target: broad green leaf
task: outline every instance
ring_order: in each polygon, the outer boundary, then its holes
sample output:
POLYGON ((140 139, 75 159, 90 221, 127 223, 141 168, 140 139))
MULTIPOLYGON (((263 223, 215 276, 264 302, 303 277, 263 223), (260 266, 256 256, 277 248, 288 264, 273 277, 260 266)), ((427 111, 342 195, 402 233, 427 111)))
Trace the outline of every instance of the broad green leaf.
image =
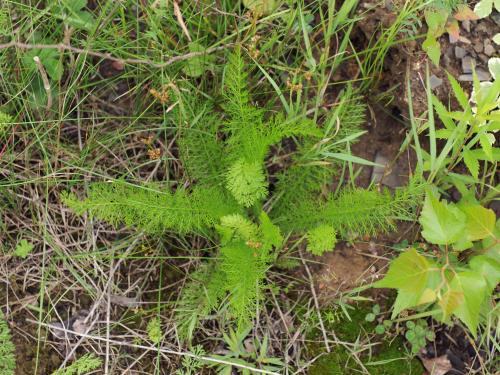
POLYGON ((494 35, 493 40, 497 45, 500 45, 500 33, 498 33, 494 35))
POLYGON ((476 4, 474 8, 474 13, 480 18, 484 18, 490 15, 492 11, 493 5, 493 0, 482 0, 476 4))
POLYGON ((477 159, 471 152, 471 151, 467 149, 463 151, 463 160, 465 164, 472 176, 476 179, 478 179, 479 173, 479 163, 477 159))
MULTIPOLYGON (((210 55, 206 54, 201 54, 191 58, 186 61, 184 66, 182 70, 187 75, 194 78, 200 77, 206 70, 210 68, 212 63, 213 63, 214 57, 210 55)), ((206 50, 206 48, 196 42, 190 42, 189 45, 189 49, 191 53, 195 52, 202 52, 206 50)))
POLYGON ((463 295, 463 302, 458 305, 453 312, 459 319, 463 321, 470 330, 474 337, 476 337, 477 329, 479 322, 479 316, 481 305, 486 297, 487 287, 487 283, 480 273, 472 271, 466 271, 457 273, 450 283, 450 290, 454 293, 463 295))
POLYGON ((432 36, 436 38, 440 37, 444 32, 448 16, 447 12, 439 10, 425 10, 425 18, 428 28, 428 36, 432 36))
POLYGON ((422 47, 429 57, 434 64, 434 65, 439 66, 440 58, 441 54, 441 50, 439 42, 434 38, 433 37, 428 35, 425 41, 423 42, 422 47))
POLYGON ((275 0, 243 0, 243 2, 244 6, 252 11, 261 15, 268 15, 272 13, 278 6, 280 2, 281 1, 275 0))
POLYGON ((464 296, 462 292, 451 290, 449 290, 444 293, 442 297, 438 303, 441 308, 443 312, 443 320, 447 320, 451 315, 458 307, 464 300, 464 296))
POLYGON ((459 240, 463 234, 465 227, 466 219, 466 215, 456 207, 444 201, 440 202, 438 198, 434 197, 429 191, 426 195, 423 208, 419 220, 422 226, 422 236, 429 242, 435 244, 444 245, 453 243, 459 240))
POLYGON ((392 312, 391 319, 394 319, 400 313, 406 309, 420 305, 418 304, 420 296, 413 292, 401 289, 399 289, 396 299, 394 303, 392 312))
POLYGON ((388 271, 384 278, 373 285, 378 288, 396 288, 416 292, 425 290, 431 267, 430 263, 425 257, 421 255, 413 248, 412 248, 402 253, 399 257, 392 261, 388 271))
POLYGON ((464 232, 464 236, 469 241, 475 241, 483 239, 493 235, 495 228, 496 216, 493 210, 485 208, 478 204, 476 205, 459 205, 460 210, 466 214, 466 227, 464 232))
POLYGON ((488 289, 488 295, 493 291, 500 281, 500 262, 490 257, 484 255, 480 255, 472 258, 469 262, 470 268, 483 276, 487 283, 488 289))
MULTIPOLYGON (((500 58, 496 57, 488 59, 488 68, 491 74, 494 79, 500 79, 500 58)), ((500 34, 498 34, 494 37, 498 36, 499 38, 499 43, 500 41, 500 34)))

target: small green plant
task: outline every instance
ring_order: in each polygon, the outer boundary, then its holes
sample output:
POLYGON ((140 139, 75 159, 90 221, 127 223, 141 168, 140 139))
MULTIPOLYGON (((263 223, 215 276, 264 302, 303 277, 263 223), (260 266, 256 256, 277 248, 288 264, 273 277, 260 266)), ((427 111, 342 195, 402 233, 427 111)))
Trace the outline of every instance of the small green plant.
MULTIPOLYGON (((244 365, 250 367, 254 367, 265 370, 275 372, 280 371, 285 365, 279 358, 268 357, 269 343, 269 336, 265 335, 261 342, 253 338, 250 344, 245 340, 253 327, 248 327, 237 331, 230 329, 228 334, 224 333, 223 338, 227 348, 227 354, 222 356, 214 355, 210 357, 220 359, 237 364, 244 365)), ((209 366, 216 366, 219 374, 229 374, 233 373, 233 365, 213 363, 209 366)), ((240 369, 242 375, 249 375, 253 372, 247 369, 240 369)))
POLYGON ((13 122, 13 117, 5 113, 0 110, 0 139, 3 140, 5 136, 9 133, 9 131, 12 126, 13 122))
POLYGON ((427 341, 435 341, 435 335, 433 330, 428 328, 428 325, 426 321, 422 319, 419 319, 415 321, 406 321, 406 329, 405 337, 411 345, 412 351, 413 354, 417 354, 421 349, 425 347, 427 341))
MULTIPOLYGON (((416 136, 415 141, 420 170, 428 171, 428 186, 419 220, 422 227, 422 237, 435 249, 434 253, 412 247, 405 250, 392 262, 384 279, 374 283, 375 287, 395 288, 399 291, 393 307, 391 320, 404 310, 412 309, 443 322, 449 322, 452 315, 460 319, 476 338, 478 326, 493 312, 493 293, 500 280, 500 256, 499 247, 500 225, 493 211, 482 206, 475 188, 480 182, 479 159, 484 161, 484 173, 488 173, 488 164, 495 170, 498 159, 498 148, 493 147, 492 136, 498 129, 498 116, 500 83, 498 79, 483 85, 475 77, 474 82, 474 94, 472 100, 477 106, 472 107, 469 98, 454 78, 449 76, 452 88, 463 111, 448 111, 440 101, 428 91, 429 111, 426 126, 429 130, 430 153, 425 153, 421 148, 416 136), (456 203, 442 199, 438 186, 443 191, 455 186, 463 197, 456 203), (471 175, 461 175, 451 171, 462 161, 471 175), (433 107, 443 123, 444 129, 435 130, 433 107), (436 147, 436 138, 443 138, 447 141, 438 156, 436 147)), ((487 199, 493 199, 499 192, 494 188, 487 199)), ((413 130, 416 135, 416 122, 413 120, 413 130)))
POLYGON ((438 67, 441 54, 441 48, 438 40, 445 32, 458 41, 460 37, 459 33, 460 29, 458 21, 471 20, 477 20, 479 17, 465 4, 452 4, 440 2, 436 2, 425 11, 425 20, 428 28, 427 31, 426 38, 422 45, 422 49, 426 52, 433 63, 438 67))
POLYGON ((92 371, 98 369, 102 363, 101 359, 92 354, 85 354, 79 358, 74 362, 70 365, 62 369, 56 371, 51 375, 83 375, 87 374, 92 371))
POLYGON ((26 258, 32 251, 34 247, 34 246, 25 239, 22 239, 16 246, 14 253, 15 256, 22 258, 26 258))
MULTIPOLYGON (((200 373, 200 371, 204 365, 203 361, 197 358, 189 356, 184 356, 182 360, 181 368, 176 370, 175 375, 196 375, 200 373)), ((201 345, 196 345, 191 349, 192 354, 198 357, 203 357, 207 355, 204 349, 201 345)))
POLYGON ((148 338, 155 344, 159 344, 161 341, 162 337, 161 322, 159 317, 154 317, 148 322, 146 330, 148 335, 148 338))
POLYGON ((307 237, 309 250, 317 254, 333 250, 337 236, 344 238, 359 234, 370 234, 394 228, 394 219, 411 217, 415 199, 421 191, 416 184, 393 194, 374 190, 352 189, 323 196, 324 187, 331 183, 340 161, 369 163, 346 152, 350 143, 362 134, 358 131, 364 108, 352 88, 347 88, 331 117, 322 127, 302 116, 288 117, 282 113, 272 114, 253 105, 247 86, 247 72, 241 50, 237 48, 230 58, 225 74, 223 114, 216 112, 211 104, 178 97, 180 103, 171 115, 173 121, 182 123, 178 140, 180 155, 187 179, 173 192, 156 184, 138 186, 122 181, 91 184, 85 200, 81 201, 72 194, 64 194, 64 200, 77 214, 87 213, 115 225, 124 224, 137 227, 147 233, 162 234, 168 229, 183 235, 193 232, 204 235, 219 245, 217 257, 202 265, 190 275, 191 283, 185 287, 181 298, 177 304, 179 331, 183 337, 191 337, 200 319, 224 305, 220 310, 243 327, 255 315, 265 287, 266 272, 277 258, 282 247, 284 231, 307 237), (280 145, 283 138, 292 139, 294 152, 286 168, 278 168, 270 180, 268 155, 272 145, 280 145), (336 129, 335 123, 345 124, 342 131, 336 129))
POLYGON ((0 366, 0 375, 14 375, 15 370, 16 366, 15 353, 15 348, 13 344, 9 328, 1 310, 0 313, 0 359, 1 357, 0 366))

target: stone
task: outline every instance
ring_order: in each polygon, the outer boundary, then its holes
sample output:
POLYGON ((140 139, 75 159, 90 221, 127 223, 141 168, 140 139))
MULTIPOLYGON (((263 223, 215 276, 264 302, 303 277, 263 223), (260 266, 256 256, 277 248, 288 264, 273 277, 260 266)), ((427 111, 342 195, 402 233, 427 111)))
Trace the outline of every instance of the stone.
POLYGON ((460 81, 467 82, 472 82, 473 80, 473 75, 471 74, 463 74, 458 77, 459 82, 460 81))
POLYGON ((490 17, 500 28, 500 13, 496 12, 493 12, 490 16, 490 17))
POLYGON ((465 57, 467 52, 466 51, 465 49, 458 46, 455 46, 455 57, 459 59, 461 59, 465 57))
MULTIPOLYGON (((482 69, 478 68, 477 70, 476 68, 476 74, 480 82, 481 81, 489 81, 491 78, 490 73, 482 69)), ((473 80, 473 74, 463 74, 458 77, 458 81, 470 82, 474 81, 473 80)))
POLYGON ((462 60, 462 69, 464 73, 472 73, 473 67, 477 66, 475 61, 472 57, 468 56, 465 56, 462 60))
POLYGON ((485 41, 484 46, 484 54, 485 54, 490 57, 495 53, 495 48, 488 39, 488 41, 485 41), (487 43, 488 42, 490 43, 487 43))
POLYGON ((442 85, 443 81, 442 79, 433 74, 434 75, 431 75, 429 80, 430 82, 431 89, 433 90, 437 88, 442 85))
POLYGON ((490 58, 483 53, 479 53, 481 54, 478 54, 479 59, 484 63, 487 63, 489 59, 490 58))
POLYGON ((483 50, 483 43, 480 41, 476 41, 473 46, 474 50, 478 53, 482 52, 483 50))
POLYGON ((491 78, 491 76, 489 72, 483 69, 479 68, 477 68, 476 71, 477 76, 480 81, 489 81, 491 78))

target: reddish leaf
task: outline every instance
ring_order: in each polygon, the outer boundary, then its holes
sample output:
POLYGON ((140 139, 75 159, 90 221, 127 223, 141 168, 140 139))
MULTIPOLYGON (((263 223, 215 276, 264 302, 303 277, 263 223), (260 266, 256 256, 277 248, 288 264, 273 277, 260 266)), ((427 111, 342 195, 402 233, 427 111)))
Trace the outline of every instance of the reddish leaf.
POLYGON ((467 5, 463 4, 457 6, 457 10, 455 14, 453 16, 456 20, 460 21, 471 20, 478 20, 479 18, 467 5))
POLYGON ((452 38, 450 39, 458 41, 460 37, 459 32, 460 34, 460 30, 458 22, 459 21, 453 20, 449 22, 448 22, 446 26, 446 29, 448 33, 452 38))

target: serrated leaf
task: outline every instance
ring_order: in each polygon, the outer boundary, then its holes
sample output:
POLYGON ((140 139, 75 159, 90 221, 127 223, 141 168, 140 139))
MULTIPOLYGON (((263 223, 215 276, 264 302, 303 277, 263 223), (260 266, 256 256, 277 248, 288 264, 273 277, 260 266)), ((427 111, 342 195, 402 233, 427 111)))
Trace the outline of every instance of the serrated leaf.
POLYGON ((474 241, 481 240, 490 236, 492 236, 495 228, 496 216, 493 210, 485 208, 478 204, 473 205, 460 205, 459 207, 461 211, 465 213, 466 217, 466 227, 464 233, 464 237, 469 241, 474 241))
POLYGON ((488 295, 493 291, 500 281, 500 262, 493 258, 484 255, 480 255, 472 258, 469 262, 470 268, 483 276, 487 283, 488 289, 488 295))
POLYGON ((425 10, 425 18, 428 28, 428 37, 431 36, 437 38, 443 34, 448 17, 447 12, 439 10, 425 10))
POLYGON ((476 179, 478 179, 479 173, 479 163, 477 159, 471 152, 470 150, 464 150, 463 153, 463 159, 465 164, 472 176, 476 179))
POLYGON ((394 288, 398 289, 398 295, 394 304, 392 316, 394 317, 405 309, 419 305, 424 291, 428 288, 429 280, 437 270, 425 257, 420 254, 413 248, 406 251, 397 258, 392 261, 388 271, 384 278, 373 285, 377 288, 394 288))
POLYGON ((474 8, 474 13, 480 18, 484 18, 490 15, 492 11, 493 5, 493 0, 482 0, 476 4, 474 8))
POLYGON ((388 271, 384 278, 374 284, 375 287, 380 288, 395 288, 413 291, 420 287, 422 292, 427 282, 430 265, 429 261, 423 256, 418 253, 414 248, 412 248, 402 253, 399 257, 392 261, 388 271))
POLYGON ((468 97, 467 95, 458 82, 451 74, 447 72, 447 76, 450 83, 455 96, 457 99, 463 110, 466 111, 470 108, 468 101, 468 97))
POLYGON ((487 133, 486 132, 481 134, 479 139, 480 141, 481 146, 485 154, 491 162, 492 160, 493 162, 493 149, 492 145, 493 145, 495 141, 495 137, 493 134, 487 133))
POLYGON ((447 320, 451 315, 458 307, 464 300, 464 296, 462 292, 451 290, 447 290, 443 295, 443 296, 438 303, 441 308, 443 312, 443 320, 447 320))
POLYGON ((480 273, 472 271, 465 271, 457 273, 450 283, 450 290, 454 293, 463 294, 463 302, 458 305, 452 313, 462 320, 472 333, 475 338, 479 321, 479 315, 481 307, 486 295, 487 285, 485 280, 480 273))
POLYGON ((440 45, 438 41, 432 37, 428 35, 426 39, 422 44, 422 48, 427 54, 433 63, 437 66, 439 66, 439 63, 441 54, 441 50, 440 45))
POLYGON ((444 201, 440 202, 433 194, 427 192, 425 199, 423 208, 419 220, 422 226, 422 236, 429 242, 435 244, 444 245, 453 243, 459 240, 463 234, 465 228, 466 218, 465 214, 456 207, 444 201))

